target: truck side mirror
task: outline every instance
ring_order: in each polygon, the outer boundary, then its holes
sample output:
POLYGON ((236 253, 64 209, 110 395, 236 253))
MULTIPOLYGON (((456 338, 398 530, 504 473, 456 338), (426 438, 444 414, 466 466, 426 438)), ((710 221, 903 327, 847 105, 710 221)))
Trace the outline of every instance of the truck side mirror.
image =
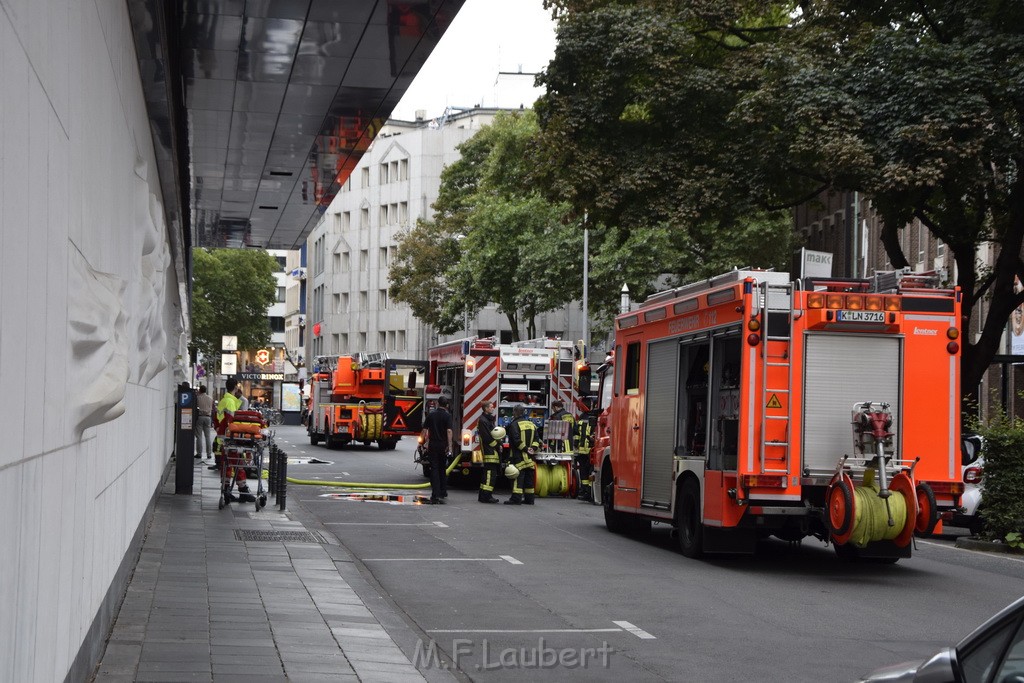
POLYGON ((577 377, 577 394, 581 397, 586 397, 591 395, 591 370, 588 364, 581 367, 578 366, 577 377))

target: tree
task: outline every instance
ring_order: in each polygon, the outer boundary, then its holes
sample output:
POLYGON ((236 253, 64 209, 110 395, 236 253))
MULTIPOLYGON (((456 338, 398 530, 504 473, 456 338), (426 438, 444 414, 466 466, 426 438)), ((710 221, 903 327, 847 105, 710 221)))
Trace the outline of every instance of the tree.
POLYGON ((276 301, 277 287, 273 274, 281 268, 276 260, 263 249, 205 249, 197 248, 193 250, 192 315, 192 340, 190 346, 208 358, 219 357, 223 335, 237 336, 239 349, 254 349, 267 345, 271 332, 266 310, 276 301))
POLYGON ((1024 38, 1017 29, 1024 21, 1024 4, 983 0, 807 0, 775 3, 750 0, 634 0, 548 0, 561 18, 556 56, 540 80, 548 90, 537 106, 542 134, 544 187, 601 220, 628 230, 659 223, 681 226, 698 242, 716 250, 724 241, 713 237, 751 217, 802 204, 828 188, 868 193, 884 221, 883 246, 895 267, 908 264, 899 246, 899 230, 915 217, 953 250, 967 318, 985 296, 989 301, 979 340, 963 338, 962 386, 968 394, 977 386, 997 349, 1009 315, 1024 299, 1012 289, 1015 275, 1024 280, 1024 176, 1019 172, 1024 155, 1024 38), (977 251, 989 241, 998 253, 990 270, 978 265, 977 251))
POLYGON ((459 147, 461 158, 444 169, 433 222, 422 222, 400 238, 391 277, 391 298, 409 303, 415 316, 447 335, 461 328, 464 316, 472 315, 491 302, 507 317, 516 340, 524 327, 528 338, 536 335, 535 316, 574 300, 575 290, 566 284, 582 280, 582 234, 575 222, 567 219, 567 205, 544 200, 528 181, 535 155, 534 144, 537 128, 533 112, 500 113, 493 122, 459 147))

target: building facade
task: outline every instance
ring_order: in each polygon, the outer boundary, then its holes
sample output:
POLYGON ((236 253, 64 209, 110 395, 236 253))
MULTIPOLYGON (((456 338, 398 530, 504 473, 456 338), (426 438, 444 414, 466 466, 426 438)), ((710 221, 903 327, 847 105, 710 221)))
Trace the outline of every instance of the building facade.
MULTIPOLYGON (((459 158, 457 147, 491 122, 500 110, 476 108, 431 121, 389 121, 359 163, 307 240, 308 269, 307 358, 359 352, 385 352, 397 357, 426 358, 428 347, 444 341, 467 336, 494 336, 510 342, 513 334, 506 317, 492 305, 465 320, 462 332, 442 337, 414 317, 408 305, 390 300, 389 270, 401 234, 415 226, 417 219, 432 220, 432 203, 437 199, 442 169, 459 158)), ((582 316, 578 302, 538 316, 537 329, 544 336, 577 339, 582 333, 582 316)))

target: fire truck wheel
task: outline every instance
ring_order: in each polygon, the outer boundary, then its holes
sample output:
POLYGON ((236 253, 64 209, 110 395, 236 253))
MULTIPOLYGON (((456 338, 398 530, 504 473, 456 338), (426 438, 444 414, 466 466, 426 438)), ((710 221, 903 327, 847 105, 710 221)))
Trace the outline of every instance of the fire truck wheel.
POLYGON ((688 479, 683 482, 678 498, 679 503, 676 509, 676 517, 675 521, 680 552, 686 557, 697 558, 703 554, 703 525, 701 519, 700 494, 697 482, 692 479, 688 479))
POLYGON ((855 504, 850 480, 845 474, 833 480, 826 493, 826 513, 829 530, 837 549, 847 542, 852 534, 855 504))
POLYGON ((933 532, 938 521, 938 510, 934 492, 931 486, 925 482, 921 482, 916 485, 917 510, 917 514, 915 522, 915 530, 922 535, 929 535, 933 532))
POLYGON ((604 515, 606 526, 610 532, 624 534, 629 531, 629 527, 625 513, 614 510, 614 487, 610 476, 608 481, 604 484, 603 493, 603 503, 604 515))
POLYGON ((320 438, 318 434, 314 432, 309 434, 311 445, 316 446, 319 444, 320 438))
POLYGON ((397 439, 382 439, 378 441, 378 446, 380 450, 395 450, 397 445, 398 441, 397 439))

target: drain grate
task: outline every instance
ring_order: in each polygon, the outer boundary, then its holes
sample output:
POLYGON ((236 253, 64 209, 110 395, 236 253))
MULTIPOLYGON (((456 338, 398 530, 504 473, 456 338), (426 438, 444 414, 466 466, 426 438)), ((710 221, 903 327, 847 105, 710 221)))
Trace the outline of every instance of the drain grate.
POLYGON ((278 531, 237 529, 233 531, 236 540, 248 542, 295 542, 325 544, 328 542, 319 533, 307 531, 278 531))

